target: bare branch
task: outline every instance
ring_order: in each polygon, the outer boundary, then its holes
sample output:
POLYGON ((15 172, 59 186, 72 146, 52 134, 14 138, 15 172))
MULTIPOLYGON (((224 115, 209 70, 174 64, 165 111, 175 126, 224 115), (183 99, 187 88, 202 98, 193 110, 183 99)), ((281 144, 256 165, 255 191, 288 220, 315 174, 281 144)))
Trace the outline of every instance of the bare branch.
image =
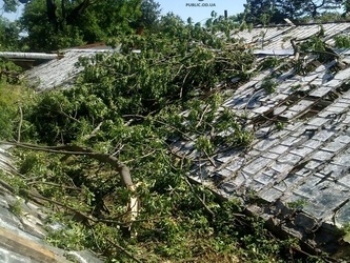
POLYGON ((206 105, 204 109, 202 114, 201 115, 200 119, 197 124, 196 127, 197 128, 200 126, 203 120, 204 116, 209 108, 211 106, 207 105, 206 105))
POLYGON ((84 138, 81 139, 86 140, 88 140, 93 137, 97 135, 96 134, 100 129, 103 123, 104 122, 100 122, 96 128, 89 134, 82 137, 84 138))
POLYGON ((18 132, 17 141, 20 142, 21 138, 21 129, 23 121, 23 113, 21 105, 18 102, 18 106, 20 115, 20 120, 18 128, 18 132))
POLYGON ((77 119, 67 114, 63 111, 62 104, 61 103, 59 104, 60 108, 60 113, 66 117, 76 122, 80 123, 81 122, 77 119))

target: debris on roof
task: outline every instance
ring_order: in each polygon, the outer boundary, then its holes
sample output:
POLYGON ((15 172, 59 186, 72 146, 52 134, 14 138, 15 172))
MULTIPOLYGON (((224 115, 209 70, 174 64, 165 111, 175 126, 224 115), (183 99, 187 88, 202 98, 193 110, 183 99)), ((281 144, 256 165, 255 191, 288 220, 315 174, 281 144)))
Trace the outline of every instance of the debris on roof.
MULTIPOLYGON (((54 232, 62 230, 65 226, 56 222, 48 223, 45 220, 50 216, 52 212, 45 208, 41 202, 35 202, 32 200, 25 200, 14 193, 14 189, 4 181, 0 179, 0 262, 21 262, 30 263, 49 262, 65 263, 76 262, 90 262, 103 263, 91 251, 85 250, 81 251, 63 250, 48 244, 45 239, 54 232), (16 207, 22 213, 15 213, 13 207, 16 207)), ((10 146, 6 145, 0 145, 0 171, 8 173, 8 176, 18 176, 18 170, 15 166, 13 157, 8 151, 10 146)))
MULTIPOLYGON (((284 64, 259 72, 246 83, 238 87, 232 96, 225 101, 223 107, 234 112, 237 118, 245 118, 247 127, 252 127, 255 138, 251 145, 244 149, 220 149, 216 155, 194 167, 189 177, 193 180, 206 185, 225 198, 240 198, 250 211, 271 222, 279 229, 295 236, 314 247, 319 247, 330 251, 339 240, 335 230, 350 222, 350 59, 350 50, 337 50, 340 59, 332 59, 321 63, 316 55, 310 54, 302 59, 302 65, 306 70, 300 73, 289 63, 294 60, 291 38, 304 39, 317 34, 321 28, 318 24, 311 25, 259 28, 232 33, 239 39, 243 39, 247 44, 256 48, 254 52, 258 57, 285 56, 284 64), (263 88, 266 79, 276 84, 274 89, 269 91, 263 88), (260 205, 253 204, 250 193, 254 193, 255 198, 259 200, 260 205), (291 204, 299 204, 297 207, 291 204)), ((350 22, 330 23, 322 25, 325 33, 323 39, 329 45, 334 44, 334 36, 349 33, 350 22)), ((196 156, 194 143, 185 139, 174 143, 174 149, 179 156, 196 156)))
MULTIPOLYGON (((237 77, 232 80, 239 86, 232 96, 226 100, 222 107, 233 111, 238 118, 242 117, 246 118, 246 126, 251 128, 255 138, 251 145, 244 149, 223 149, 207 161, 201 161, 200 167, 195 167, 189 177, 193 180, 206 185, 225 198, 240 198, 250 212, 272 222, 278 229, 296 236, 310 245, 328 249, 338 242, 338 237, 332 234, 339 228, 350 222, 350 50, 333 49, 337 55, 326 61, 320 61, 318 55, 310 53, 302 57, 297 56, 292 40, 305 40, 320 33, 321 26, 317 24, 292 26, 279 26, 232 32, 231 36, 242 41, 252 48, 258 62, 273 57, 282 57, 286 60, 280 65, 260 71, 247 82, 240 85, 237 77), (252 197, 250 193, 254 193, 254 198, 260 200, 260 205, 251 202, 252 197), (269 90, 265 88, 267 80, 275 86, 269 90), (294 65, 300 61, 299 69, 294 65)), ((115 52, 116 50, 99 47, 81 47, 65 50, 63 59, 53 60, 25 72, 28 83, 35 83, 37 89, 41 91, 71 85, 77 75, 82 69, 75 66, 79 58, 92 56, 99 52, 115 52)), ((328 23, 322 25, 323 41, 331 47, 334 43, 334 36, 350 33, 350 22, 328 23)), ((173 147, 179 156, 197 156, 193 141, 175 141, 173 147)))

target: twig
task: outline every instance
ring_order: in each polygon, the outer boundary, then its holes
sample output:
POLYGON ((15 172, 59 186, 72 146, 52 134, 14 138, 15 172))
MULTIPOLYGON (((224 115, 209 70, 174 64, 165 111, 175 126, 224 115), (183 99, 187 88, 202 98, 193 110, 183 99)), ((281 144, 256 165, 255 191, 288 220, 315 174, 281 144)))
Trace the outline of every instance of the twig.
MULTIPOLYGON (((162 121, 153 119, 152 121, 156 122, 163 125, 170 127, 181 134, 184 138, 190 141, 193 141, 193 139, 192 139, 178 128, 175 126, 168 123, 166 123, 162 121)), ((148 116, 144 116, 135 114, 127 114, 122 116, 124 118, 131 117, 135 118, 146 119, 147 117, 148 116)))
POLYGON ((50 182, 34 181, 30 181, 32 182, 26 182, 26 185, 41 184, 49 185, 52 186, 61 187, 66 189, 77 190, 81 190, 80 188, 71 186, 67 186, 54 183, 50 182))
POLYGON ((174 156, 179 159, 186 159, 186 160, 195 162, 195 160, 186 156, 187 155, 180 155, 175 152, 174 151, 170 146, 168 146, 169 152, 174 156))
POLYGON ((29 197, 33 200, 36 201, 36 199, 40 199, 47 202, 52 203, 59 206, 71 211, 80 217, 85 219, 94 223, 111 223, 115 224, 120 225, 126 224, 128 222, 122 222, 114 220, 105 219, 101 219, 95 218, 90 215, 88 215, 73 208, 67 205, 57 201, 44 197, 38 194, 30 193, 32 192, 27 191, 28 197, 29 197))
POLYGON ((125 146, 121 143, 117 143, 119 144, 114 148, 114 152, 110 155, 113 156, 117 156, 115 155, 120 154, 121 151, 124 147, 125 146))
POLYGON ((62 203, 45 197, 40 195, 41 194, 35 194, 28 191, 26 191, 29 197, 30 197, 35 200, 36 199, 41 199, 41 200, 49 202, 67 209, 73 212, 79 216, 83 218, 93 222, 96 223, 100 222, 99 220, 89 215, 87 215, 67 205, 62 203))
POLYGON ((121 162, 124 164, 126 164, 132 162, 136 160, 139 160, 147 157, 151 155, 156 152, 156 150, 152 150, 154 151, 150 151, 149 153, 143 155, 143 156, 132 159, 125 161, 121 162))
POLYGON ((211 158, 205 150, 203 151, 205 155, 210 162, 214 167, 218 167, 217 166, 212 158, 212 156, 211 158))
POLYGON ((133 255, 124 248, 111 240, 107 238, 106 239, 107 241, 114 246, 120 250, 130 258, 134 260, 134 261, 138 263, 142 263, 142 261, 141 261, 133 256, 133 255))
MULTIPOLYGON (((202 173, 202 168, 201 157, 202 155, 200 150, 200 155, 198 157, 199 165, 198 163, 200 176, 201 186, 203 189, 204 185, 202 173)), ((205 205, 205 195, 204 191, 202 191, 203 199, 202 199, 198 197, 202 203, 203 204, 205 205)))
POLYGON ((23 121, 23 113, 21 105, 18 103, 18 106, 20 114, 20 120, 19 124, 18 131, 17 141, 20 142, 21 138, 21 129, 23 121))
POLYGON ((185 76, 183 80, 180 92, 179 96, 180 98, 181 99, 183 95, 183 89, 185 82, 186 81, 188 76, 189 76, 190 72, 189 70, 188 72, 185 76))
POLYGON ((176 78, 180 73, 181 71, 184 66, 183 64, 182 64, 179 69, 175 76, 176 78))
POLYGON ((66 117, 76 122, 80 123, 81 122, 77 119, 67 114, 63 111, 62 104, 61 103, 59 104, 60 108, 60 113, 66 117))
POLYGON ((96 128, 88 135, 83 136, 82 140, 83 139, 84 140, 88 140, 96 135, 96 134, 100 129, 103 123, 104 122, 100 122, 96 128))
POLYGON ((188 184, 191 189, 191 190, 195 196, 201 203, 209 214, 214 218, 215 216, 215 214, 204 202, 195 192, 192 185, 188 180, 186 177, 185 179, 184 179, 187 184, 188 184))
POLYGON ((202 114, 201 115, 200 119, 196 126, 197 129, 201 124, 203 120, 204 116, 207 111, 207 110, 209 107, 209 105, 206 105, 204 109, 202 114))

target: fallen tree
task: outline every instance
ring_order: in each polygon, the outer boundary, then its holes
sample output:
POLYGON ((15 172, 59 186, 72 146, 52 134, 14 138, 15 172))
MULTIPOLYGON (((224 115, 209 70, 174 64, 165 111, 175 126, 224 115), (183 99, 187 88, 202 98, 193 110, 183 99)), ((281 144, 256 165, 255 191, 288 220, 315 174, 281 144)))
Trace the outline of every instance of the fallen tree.
MULTIPOLYGON (((33 151, 38 151, 63 155, 70 156, 87 156, 98 161, 102 163, 111 165, 119 174, 122 181, 127 190, 131 192, 131 196, 129 201, 127 205, 127 211, 128 215, 126 217, 130 223, 129 229, 131 232, 131 226, 132 222, 136 220, 139 212, 139 202, 136 196, 136 187, 132 180, 130 170, 127 166, 123 164, 115 157, 111 155, 97 152, 92 149, 86 147, 82 147, 77 145, 47 146, 42 146, 33 144, 14 142, 8 142, 0 142, 0 144, 6 145, 10 145, 33 151)), ((31 197, 43 199, 47 201, 53 201, 36 194, 30 194, 31 197)), ((89 216, 84 216, 88 219, 92 220, 89 216)))

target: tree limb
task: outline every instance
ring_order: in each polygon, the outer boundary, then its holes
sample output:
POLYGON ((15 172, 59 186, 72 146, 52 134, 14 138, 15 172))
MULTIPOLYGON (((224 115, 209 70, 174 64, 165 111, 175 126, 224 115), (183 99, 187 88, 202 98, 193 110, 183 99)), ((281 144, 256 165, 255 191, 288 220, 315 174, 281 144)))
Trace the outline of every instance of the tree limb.
POLYGON ((42 151, 50 153, 70 155, 83 156, 89 156, 89 157, 104 163, 108 163, 118 171, 125 186, 131 191, 134 186, 134 184, 131 177, 129 168, 123 164, 115 157, 107 154, 99 153, 90 148, 76 145, 47 146, 41 146, 33 144, 14 142, 0 142, 3 144, 13 145, 19 147, 31 150, 38 151, 42 151))
MULTIPOLYGON (((131 231, 131 225, 136 219, 138 215, 139 211, 139 199, 135 196, 136 190, 136 186, 133 182, 131 177, 129 168, 125 165, 120 162, 117 158, 111 155, 97 152, 90 148, 76 145, 45 146, 36 145, 34 144, 14 142, 0 142, 1 143, 15 146, 30 150, 39 151, 50 153, 70 155, 79 156, 87 156, 103 163, 108 163, 118 171, 120 175, 122 181, 125 186, 132 194, 129 202, 127 206, 127 212, 129 215, 129 231, 131 231)), ((86 215, 74 209, 67 206, 56 201, 51 200, 51 202, 65 207, 68 209, 73 210, 78 215, 93 222, 100 222, 102 221, 91 217, 90 215, 86 215)), ((50 199, 38 195, 33 197, 39 198, 43 200, 50 201, 50 199)), ((134 236, 137 234, 135 232, 134 236)))
POLYGON ((19 124, 18 131, 17 141, 20 142, 21 138, 21 129, 23 121, 23 113, 22 108, 20 104, 18 104, 19 111, 20 115, 20 120, 19 124))

